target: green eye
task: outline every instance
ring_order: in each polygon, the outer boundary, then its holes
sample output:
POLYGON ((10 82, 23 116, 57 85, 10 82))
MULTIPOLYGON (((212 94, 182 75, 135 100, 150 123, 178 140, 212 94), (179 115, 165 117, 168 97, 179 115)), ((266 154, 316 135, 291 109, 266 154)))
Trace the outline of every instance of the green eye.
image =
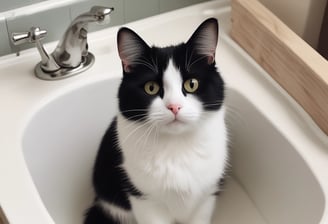
POLYGON ((150 81, 148 82, 144 85, 144 89, 147 94, 151 95, 155 95, 159 92, 160 88, 160 86, 154 81, 150 81))
POLYGON ((189 79, 185 81, 183 86, 186 92, 190 93, 194 93, 198 88, 199 87, 199 83, 197 79, 193 78, 189 79))

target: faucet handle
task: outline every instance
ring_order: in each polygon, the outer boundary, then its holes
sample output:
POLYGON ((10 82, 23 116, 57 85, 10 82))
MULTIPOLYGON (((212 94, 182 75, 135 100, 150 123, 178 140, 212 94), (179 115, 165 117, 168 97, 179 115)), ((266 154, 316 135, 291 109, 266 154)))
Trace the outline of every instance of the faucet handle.
POLYGON ((42 30, 38 27, 32 27, 31 26, 30 31, 26 32, 12 33, 11 38, 12 43, 15 45, 20 45, 26 43, 35 43, 41 57, 41 61, 40 66, 41 69, 48 72, 52 72, 56 71, 60 69, 60 66, 57 64, 52 55, 48 55, 41 42, 42 39, 46 36, 47 32, 46 30, 42 30))
POLYGON ((47 32, 46 30, 42 30, 38 27, 31 27, 30 30, 31 31, 25 32, 12 33, 11 38, 12 43, 15 45, 20 45, 26 43, 35 43, 40 40, 41 40, 46 36, 47 32))

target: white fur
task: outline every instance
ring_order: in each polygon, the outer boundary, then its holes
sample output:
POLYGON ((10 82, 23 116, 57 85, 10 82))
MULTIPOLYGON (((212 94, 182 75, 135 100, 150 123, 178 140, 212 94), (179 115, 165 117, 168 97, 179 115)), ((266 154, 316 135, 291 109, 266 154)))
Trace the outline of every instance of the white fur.
POLYGON ((164 99, 159 98, 159 97, 155 99, 150 108, 150 113, 149 120, 154 123, 161 127, 160 131, 166 132, 171 134, 173 133, 178 133, 182 132, 186 130, 194 130, 200 117, 202 109, 202 104, 194 96, 190 95, 184 96, 181 91, 182 87, 182 81, 181 76, 179 72, 174 66, 172 61, 170 59, 168 67, 164 73, 163 81, 164 93, 164 99), (179 112, 176 117, 167 107, 170 104, 178 104, 182 106, 179 112), (177 122, 172 122, 176 119, 177 122))
POLYGON ((200 102, 190 94, 185 97, 181 91, 182 82, 179 72, 170 61, 163 78, 164 92, 164 99, 158 98, 153 101, 148 115, 149 119, 144 123, 129 121, 120 114, 117 119, 119 141, 124 157, 123 166, 126 170, 133 183, 145 196, 141 198, 131 197, 133 212, 139 224, 172 224, 176 222, 183 224, 209 224, 216 200, 212 194, 216 191, 218 179, 223 175, 227 157, 226 132, 224 117, 224 106, 217 112, 204 112, 200 102), (177 103, 182 106, 176 118, 166 106, 172 103, 177 103))
POLYGON ((135 218, 134 217, 131 211, 127 211, 110 203, 103 200, 99 200, 98 202, 102 209, 112 217, 118 220, 122 220, 125 224, 136 224, 135 218))

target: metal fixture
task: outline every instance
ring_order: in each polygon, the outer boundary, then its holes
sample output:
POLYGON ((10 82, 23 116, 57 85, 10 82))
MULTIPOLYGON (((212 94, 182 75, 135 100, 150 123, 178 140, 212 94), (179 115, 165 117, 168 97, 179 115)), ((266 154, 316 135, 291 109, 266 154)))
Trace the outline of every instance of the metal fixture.
POLYGON ((101 25, 109 23, 110 19, 110 13, 115 9, 101 6, 93 6, 90 11, 82 14, 75 18, 67 29, 54 51, 49 55, 44 48, 41 42, 48 32, 37 27, 32 27, 29 32, 17 33, 12 33, 12 41, 14 45, 19 45, 25 43, 35 43, 40 54, 41 58, 41 62, 36 65, 35 70, 36 77, 46 80, 54 80, 66 78, 75 75, 84 71, 91 67, 95 60, 93 55, 88 50, 87 36, 88 30, 88 24, 95 22, 101 25))

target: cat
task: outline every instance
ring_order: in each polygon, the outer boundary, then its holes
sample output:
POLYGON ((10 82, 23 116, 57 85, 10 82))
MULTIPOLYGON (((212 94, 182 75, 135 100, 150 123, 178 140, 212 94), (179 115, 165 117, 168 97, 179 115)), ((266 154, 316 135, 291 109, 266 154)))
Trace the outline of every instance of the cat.
POLYGON ((124 27, 119 30, 117 36, 118 53, 122 62, 123 76, 118 92, 119 112, 110 125, 103 138, 95 161, 93 177, 93 184, 96 195, 95 201, 85 214, 85 224, 210 224, 216 201, 216 195, 220 189, 219 182, 223 177, 228 157, 226 125, 224 120, 225 114, 224 100, 225 96, 225 84, 216 67, 215 55, 218 39, 218 21, 214 18, 209 18, 198 27, 187 42, 175 46, 163 47, 148 46, 144 40, 129 28, 124 27))

